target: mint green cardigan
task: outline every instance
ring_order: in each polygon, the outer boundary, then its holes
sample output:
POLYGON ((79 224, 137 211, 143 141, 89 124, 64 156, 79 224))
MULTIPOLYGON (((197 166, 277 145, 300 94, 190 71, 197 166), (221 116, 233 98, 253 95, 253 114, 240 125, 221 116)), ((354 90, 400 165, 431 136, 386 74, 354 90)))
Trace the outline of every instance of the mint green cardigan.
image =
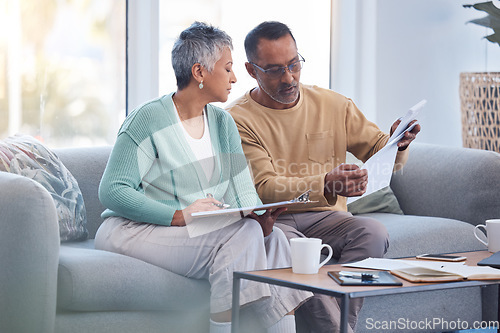
POLYGON ((101 217, 120 216, 135 221, 170 226, 175 211, 184 209, 198 199, 205 198, 209 192, 218 200, 223 200, 232 207, 244 207, 262 204, 255 190, 241 145, 241 140, 236 126, 231 116, 225 111, 211 105, 206 105, 208 123, 213 149, 216 156, 215 168, 211 179, 207 179, 186 140, 175 114, 171 93, 148 102, 134 110, 126 119, 120 129, 99 187, 99 199, 106 208, 101 217))

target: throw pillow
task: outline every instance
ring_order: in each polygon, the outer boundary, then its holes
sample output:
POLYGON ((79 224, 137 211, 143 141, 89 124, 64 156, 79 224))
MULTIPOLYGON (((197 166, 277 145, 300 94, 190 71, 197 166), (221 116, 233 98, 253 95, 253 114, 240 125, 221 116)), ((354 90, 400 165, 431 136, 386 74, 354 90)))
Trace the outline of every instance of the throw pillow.
POLYGON ((349 212, 350 212, 354 215, 360 214, 375 213, 381 213, 404 214, 400 207, 396 197, 389 186, 370 194, 351 203, 347 207, 349 212))
POLYGON ((0 171, 10 172, 30 178, 39 183, 51 194, 55 204, 58 216, 61 242, 83 240, 87 238, 88 234, 86 226, 86 212, 82 195, 80 189, 76 180, 62 163, 57 156, 40 142, 31 136, 21 135, 17 135, 6 138, 4 141, 0 141, 0 171))

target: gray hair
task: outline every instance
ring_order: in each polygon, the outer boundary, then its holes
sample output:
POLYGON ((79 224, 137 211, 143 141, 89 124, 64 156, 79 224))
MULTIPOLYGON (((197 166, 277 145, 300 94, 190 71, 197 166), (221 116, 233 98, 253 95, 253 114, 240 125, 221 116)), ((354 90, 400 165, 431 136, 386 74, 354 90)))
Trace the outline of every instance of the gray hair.
POLYGON ((198 22, 194 22, 191 26, 183 31, 175 42, 172 51, 172 64, 176 77, 178 89, 181 90, 187 87, 192 77, 191 69, 194 64, 199 63, 210 72, 212 71, 216 62, 220 59, 224 47, 228 47, 232 50, 233 49, 231 37, 221 30, 205 23, 198 22))

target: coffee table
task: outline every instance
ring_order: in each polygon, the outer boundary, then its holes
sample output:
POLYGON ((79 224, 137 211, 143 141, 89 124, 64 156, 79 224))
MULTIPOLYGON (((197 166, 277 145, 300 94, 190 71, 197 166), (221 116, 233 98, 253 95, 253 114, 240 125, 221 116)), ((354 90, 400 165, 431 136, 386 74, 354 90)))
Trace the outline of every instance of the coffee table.
MULTIPOLYGON (((241 279, 251 280, 290 288, 310 291, 314 293, 323 294, 341 298, 341 332, 347 332, 348 320, 348 312, 350 299, 396 294, 470 287, 500 284, 500 280, 468 281, 432 283, 414 283, 401 279, 403 286, 341 286, 326 274, 330 271, 346 270, 347 269, 339 264, 337 265, 326 265, 321 268, 318 274, 297 274, 293 273, 291 268, 275 269, 246 272, 233 272, 233 279, 232 312, 232 333, 237 333, 239 329, 239 303, 240 285, 241 279)), ((489 251, 475 251, 471 252, 452 253, 454 255, 459 255, 467 257, 466 265, 475 265, 481 260, 491 255, 489 251)), ((348 268, 349 271, 366 270, 362 269, 348 268)))

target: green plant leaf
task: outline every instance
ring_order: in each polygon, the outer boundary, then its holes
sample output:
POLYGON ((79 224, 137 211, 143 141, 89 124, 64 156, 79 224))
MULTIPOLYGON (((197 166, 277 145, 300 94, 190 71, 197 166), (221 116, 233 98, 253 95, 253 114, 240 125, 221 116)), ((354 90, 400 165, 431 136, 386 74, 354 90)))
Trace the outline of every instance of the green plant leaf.
POLYGON ((485 37, 487 40, 493 43, 497 43, 500 47, 500 31, 499 33, 493 34, 485 37))
POLYGON ((478 3, 471 5, 462 5, 467 8, 474 7, 476 10, 483 11, 494 17, 500 18, 500 9, 495 6, 491 1, 487 1, 489 2, 478 3))
POLYGON ((482 18, 468 21, 468 23, 473 23, 484 27, 491 28, 495 30, 500 29, 500 18, 490 17, 491 16, 487 16, 482 18))
POLYGON ((498 8, 493 4, 490 0, 489 2, 484 2, 471 5, 462 5, 466 8, 471 8, 488 13, 486 17, 481 18, 472 20, 466 23, 472 23, 481 26, 493 29, 494 30, 494 34, 484 37, 489 41, 493 43, 497 43, 500 47, 500 8, 498 8))

